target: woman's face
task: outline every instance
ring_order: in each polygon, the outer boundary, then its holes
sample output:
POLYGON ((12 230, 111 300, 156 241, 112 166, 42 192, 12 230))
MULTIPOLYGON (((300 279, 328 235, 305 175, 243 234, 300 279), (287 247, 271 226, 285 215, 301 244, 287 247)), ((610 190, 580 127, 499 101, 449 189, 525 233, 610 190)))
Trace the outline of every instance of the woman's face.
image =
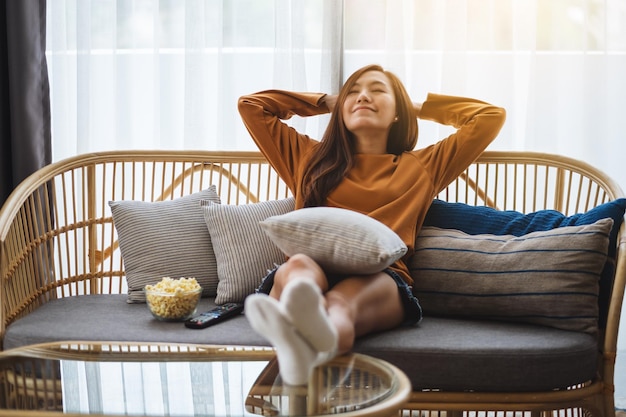
POLYGON ((342 116, 347 129, 356 135, 363 134, 370 135, 384 133, 385 137, 396 117, 395 95, 388 77, 380 71, 368 71, 361 75, 349 91, 342 107, 342 116))

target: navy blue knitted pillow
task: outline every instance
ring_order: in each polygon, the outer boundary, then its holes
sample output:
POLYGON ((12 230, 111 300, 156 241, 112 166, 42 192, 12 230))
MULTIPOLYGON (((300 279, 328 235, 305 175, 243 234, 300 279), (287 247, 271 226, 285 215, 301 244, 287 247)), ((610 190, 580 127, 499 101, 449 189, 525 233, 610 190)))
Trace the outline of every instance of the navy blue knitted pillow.
POLYGON ((562 213, 554 210, 542 210, 527 214, 509 210, 498 210, 483 206, 473 206, 461 203, 452 203, 441 200, 434 200, 425 218, 424 226, 429 226, 447 229, 455 229, 471 235, 485 234, 521 236, 538 231, 546 231, 560 227, 571 226, 590 225, 603 218, 612 218, 614 222, 609 237, 608 257, 601 275, 599 300, 600 314, 600 326, 604 327, 608 306, 608 302, 612 286, 615 266, 616 241, 618 231, 622 223, 626 209, 626 198, 622 198, 602 204, 586 212, 566 216, 562 213))
POLYGON ((545 231, 560 227, 592 224, 601 219, 611 217, 614 221, 609 251, 610 257, 615 255, 616 237, 626 209, 626 198, 622 198, 598 206, 586 212, 567 216, 555 210, 543 210, 527 214, 509 210, 502 211, 483 206, 473 206, 461 203, 451 203, 441 200, 434 200, 425 218, 424 226, 429 226, 460 230, 468 234, 487 234, 520 236, 537 231, 545 231))

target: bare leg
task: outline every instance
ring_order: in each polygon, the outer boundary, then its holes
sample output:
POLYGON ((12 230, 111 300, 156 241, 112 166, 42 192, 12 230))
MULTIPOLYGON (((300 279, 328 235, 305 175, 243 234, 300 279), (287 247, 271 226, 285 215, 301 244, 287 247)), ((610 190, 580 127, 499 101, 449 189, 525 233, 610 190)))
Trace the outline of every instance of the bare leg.
POLYGON ((308 257, 294 256, 277 270, 270 296, 259 294, 250 295, 245 302, 245 313, 253 329, 263 336, 274 346, 283 380, 287 385, 301 385, 306 383, 313 368, 335 356, 337 351, 337 330, 329 319, 324 298, 322 294, 322 288, 327 288, 326 278, 320 267, 308 257))
MULTIPOLYGON (((277 270, 273 287, 269 295, 282 301, 282 293, 289 283, 295 280, 309 279, 316 283, 324 294, 323 302, 328 313, 328 318, 338 332, 338 353, 345 353, 352 349, 355 338, 369 333, 393 328, 398 326, 403 320, 404 312, 397 285, 387 273, 382 272, 366 276, 347 277, 329 291, 325 273, 314 260, 304 255, 296 255, 291 258, 277 270)), ((296 310, 298 304, 294 303, 295 308, 291 312, 296 310)))
POLYGON ((279 300, 285 287, 290 281, 306 278, 311 280, 317 284, 324 294, 328 289, 328 284, 325 273, 315 261, 306 255, 296 254, 279 267, 275 275, 274 284, 269 295, 279 300))
POLYGON ((350 351, 354 344, 355 338, 371 333, 391 329, 400 325, 404 318, 404 311, 397 285, 387 273, 381 273, 344 279, 325 294, 328 312, 331 320, 337 328, 339 337, 338 342, 338 353, 344 353, 350 351))
POLYGON ((292 257, 277 270, 273 286, 270 295, 280 300, 284 307, 286 314, 305 339, 316 349, 320 351, 326 351, 337 350, 337 331, 330 321, 326 309, 326 301, 322 295, 328 287, 326 275, 316 262, 304 255, 297 255, 292 257))
POLYGON ((291 258, 276 271, 270 297, 262 294, 251 295, 246 300, 246 314, 253 328, 269 340, 276 349, 278 362, 281 367, 281 375, 288 384, 304 384, 315 366, 331 359, 338 353, 345 353, 352 349, 355 338, 362 335, 395 327, 401 323, 404 313, 396 283, 385 273, 346 278, 329 291, 325 274, 311 258, 299 254, 291 258))

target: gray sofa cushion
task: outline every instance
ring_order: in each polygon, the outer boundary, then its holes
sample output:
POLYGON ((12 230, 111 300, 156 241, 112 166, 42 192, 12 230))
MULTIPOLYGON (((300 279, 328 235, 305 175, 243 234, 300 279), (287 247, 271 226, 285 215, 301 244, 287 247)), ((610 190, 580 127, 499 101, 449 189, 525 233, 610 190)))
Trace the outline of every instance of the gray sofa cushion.
MULTIPOLYGON (((404 370, 411 380, 414 388, 467 389, 491 391, 516 391, 539 390, 570 386, 591 379, 595 373, 597 356, 596 339, 588 334, 526 324, 431 317, 426 317, 418 326, 400 328, 364 337, 357 341, 354 351, 384 359, 404 370)), ((8 327, 4 341, 4 349, 30 344, 65 340, 163 342, 267 346, 267 342, 250 328, 243 315, 203 330, 186 329, 182 323, 160 322, 152 318, 145 304, 127 304, 125 295, 86 295, 53 300, 8 327)), ((214 306, 212 298, 200 300, 199 311, 204 311, 214 306)))
MULTIPOLYGON (((251 330, 244 317, 203 330, 187 329, 183 323, 157 321, 151 314, 146 304, 126 303, 126 295, 86 295, 53 300, 8 327, 4 342, 4 349, 31 344, 52 341, 77 340, 92 341, 123 341, 189 343, 210 344, 224 342, 235 345, 268 345, 263 339, 251 330)), ((201 298, 198 305, 198 314, 215 306, 214 298, 201 298)))
POLYGON ((521 391, 548 390, 553 388, 570 386, 592 379, 596 374, 597 343, 593 336, 584 333, 568 331, 530 324, 433 317, 426 316, 416 328, 402 328, 362 338, 355 347, 355 351, 384 359, 402 369, 410 378, 414 389, 423 388, 438 388, 444 390, 510 391, 514 392, 521 391))

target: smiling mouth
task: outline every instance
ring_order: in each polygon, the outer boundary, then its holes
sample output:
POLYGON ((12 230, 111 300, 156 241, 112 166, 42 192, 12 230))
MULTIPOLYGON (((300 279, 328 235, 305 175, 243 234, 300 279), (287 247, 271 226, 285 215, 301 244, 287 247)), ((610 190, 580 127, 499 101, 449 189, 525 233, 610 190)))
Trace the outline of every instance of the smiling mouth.
POLYGON ((358 107, 353 111, 356 112, 357 112, 361 110, 368 110, 374 112, 375 110, 369 107, 360 106, 362 107, 358 107))

